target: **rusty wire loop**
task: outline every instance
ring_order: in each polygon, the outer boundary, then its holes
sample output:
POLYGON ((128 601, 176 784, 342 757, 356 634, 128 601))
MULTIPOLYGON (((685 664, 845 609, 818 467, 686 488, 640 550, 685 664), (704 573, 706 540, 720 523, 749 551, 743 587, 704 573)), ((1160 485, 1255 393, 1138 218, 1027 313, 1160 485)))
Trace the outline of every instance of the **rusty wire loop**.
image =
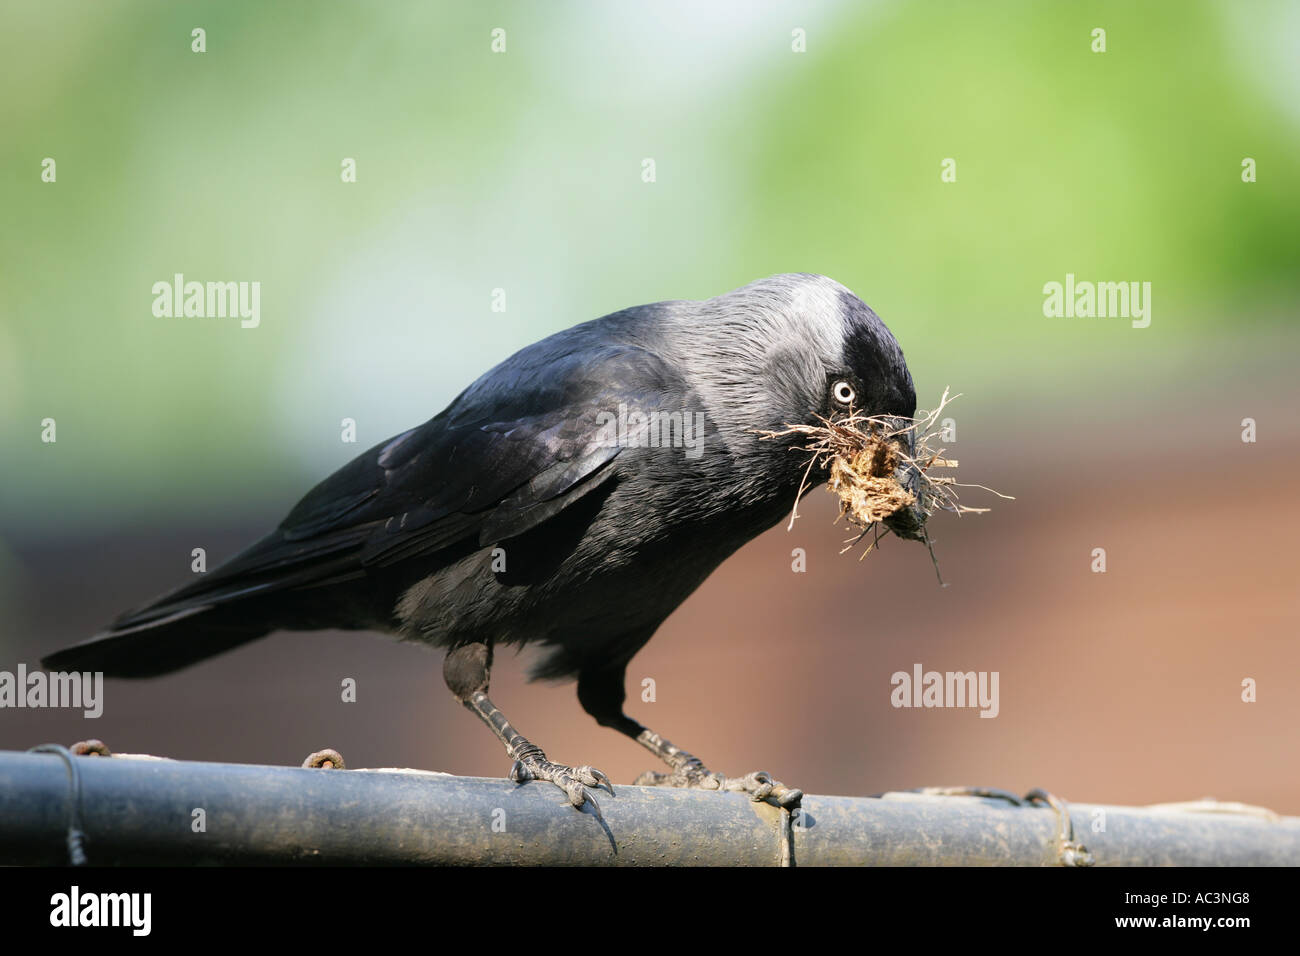
POLYGON ((1072 820, 1067 806, 1064 801, 1042 788, 1034 788, 1024 798, 1027 803, 1045 803, 1056 812, 1058 820, 1057 845, 1058 858, 1062 866, 1071 867, 1089 867, 1095 865, 1094 857, 1082 843, 1075 840, 1072 820))
POLYGON ((112 757, 113 753, 100 739, 91 739, 74 743, 70 749, 73 754, 79 756, 97 756, 112 757))
POLYGON ((301 768, 314 769, 334 769, 341 770, 346 769, 344 760, 340 753, 333 749, 327 748, 310 754, 303 762, 301 768))
POLYGON ((1057 834, 1056 849, 1058 861, 1064 867, 1089 867, 1095 864, 1094 856, 1082 843, 1075 840, 1072 820, 1066 802, 1042 788, 1035 788, 1022 798, 1010 791, 994 788, 972 787, 928 787, 915 789, 909 792, 938 796, 969 796, 1004 800, 1017 807, 1047 805, 1057 814, 1057 834))
POLYGON ((44 744, 30 748, 29 753, 52 753, 59 757, 63 762, 67 771, 69 783, 67 806, 67 823, 66 842, 70 866, 84 866, 88 862, 84 847, 85 835, 81 824, 82 804, 82 782, 71 751, 60 744, 44 744))
POLYGON ((803 811, 801 805, 797 805, 790 807, 780 807, 778 862, 779 867, 795 867, 794 840, 794 814, 798 812, 803 820, 803 811))

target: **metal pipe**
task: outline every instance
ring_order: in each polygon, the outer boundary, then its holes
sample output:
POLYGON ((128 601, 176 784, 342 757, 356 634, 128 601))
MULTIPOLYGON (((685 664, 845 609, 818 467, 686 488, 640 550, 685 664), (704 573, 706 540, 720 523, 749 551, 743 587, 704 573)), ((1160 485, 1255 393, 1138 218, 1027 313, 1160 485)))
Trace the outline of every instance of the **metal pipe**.
MULTIPOLYGON (((604 820, 572 810, 558 788, 413 771, 308 769, 112 757, 76 757, 75 779, 56 754, 0 752, 0 865, 68 863, 69 801, 79 800, 85 853, 90 864, 223 864, 776 865, 781 859, 783 811, 740 794, 619 786, 616 795, 598 794, 604 820)), ((1050 806, 1019 806, 994 798, 891 793, 877 799, 807 795, 792 829, 796 865, 1054 865, 1061 861, 1061 820, 1050 806)), ((1300 863, 1300 818, 1168 808, 1107 807, 1073 804, 1067 809, 1076 836, 1099 865, 1295 865, 1300 863)))

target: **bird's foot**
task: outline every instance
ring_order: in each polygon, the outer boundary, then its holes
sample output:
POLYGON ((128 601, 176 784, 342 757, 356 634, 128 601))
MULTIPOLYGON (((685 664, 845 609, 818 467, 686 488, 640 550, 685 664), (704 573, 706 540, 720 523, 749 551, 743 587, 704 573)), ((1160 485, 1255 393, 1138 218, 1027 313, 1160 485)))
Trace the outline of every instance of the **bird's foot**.
POLYGON ((513 764, 508 777, 515 783, 522 784, 532 780, 544 780, 554 784, 566 793, 571 805, 578 809, 589 803, 597 817, 602 817, 598 803, 587 789, 604 786, 612 796, 614 792, 610 779, 602 772, 589 766, 572 767, 554 763, 546 759, 545 754, 539 750, 521 755, 513 764))
POLYGON ((734 779, 707 769, 699 759, 682 751, 677 751, 672 761, 673 769, 667 773, 648 771, 639 776, 634 783, 639 786, 662 786, 740 792, 747 793, 755 803, 770 800, 780 807, 792 810, 800 805, 803 795, 802 791, 788 787, 772 778, 766 771, 757 771, 734 779))

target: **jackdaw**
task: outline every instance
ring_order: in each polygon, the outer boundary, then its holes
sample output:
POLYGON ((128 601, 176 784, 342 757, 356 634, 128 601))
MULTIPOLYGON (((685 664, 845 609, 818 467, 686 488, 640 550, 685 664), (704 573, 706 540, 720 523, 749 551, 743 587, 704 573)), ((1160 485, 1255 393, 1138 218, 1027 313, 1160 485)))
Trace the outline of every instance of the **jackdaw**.
MULTIPOLYGON (((763 440, 757 432, 856 412, 908 420, 915 414, 915 390, 899 344, 877 315, 847 288, 821 275, 785 273, 703 301, 668 301, 629 308, 567 329, 522 349, 476 380, 436 417, 368 450, 313 488, 273 532, 201 579, 121 616, 95 638, 44 658, 45 667, 139 678, 167 673, 280 630, 349 629, 380 631, 445 648, 444 678, 453 695, 491 728, 513 761, 511 780, 548 780, 563 789, 574 807, 596 802, 586 788, 612 787, 604 774, 590 767, 557 764, 514 728, 486 694, 495 644, 539 644, 549 650, 531 677, 576 679, 580 704, 597 722, 635 739, 669 766, 670 772, 645 774, 637 783, 739 790, 791 807, 801 797, 761 772, 728 779, 623 713, 625 666, 662 623, 730 554, 787 515, 801 491, 805 458, 791 452, 798 439, 763 440)), ((910 507, 885 522, 902 537, 919 538, 925 514, 910 507)), ((899 481, 914 489, 917 476, 898 474, 899 481)))

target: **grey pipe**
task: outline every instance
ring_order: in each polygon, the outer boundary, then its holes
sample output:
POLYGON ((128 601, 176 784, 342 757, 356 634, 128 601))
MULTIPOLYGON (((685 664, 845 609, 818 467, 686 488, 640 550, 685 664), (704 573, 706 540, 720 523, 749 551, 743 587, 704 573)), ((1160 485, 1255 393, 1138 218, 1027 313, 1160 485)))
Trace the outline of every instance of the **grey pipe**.
MULTIPOLYGON (((605 821, 573 810, 555 787, 409 771, 322 770, 111 757, 77 757, 81 828, 89 864, 391 864, 776 865, 781 858, 783 811, 738 794, 617 786, 617 795, 598 794, 605 821)), ((796 865, 1054 865, 1061 861, 1059 817, 1049 806, 1018 806, 993 798, 894 793, 878 798, 807 796, 791 831, 796 865)), ((1085 845, 1098 865, 1300 865, 1300 819, 1243 813, 1075 805, 1068 807, 1076 841, 1085 845)), ((0 865, 67 863, 69 808, 75 786, 63 761, 51 754, 0 752, 0 865)))

